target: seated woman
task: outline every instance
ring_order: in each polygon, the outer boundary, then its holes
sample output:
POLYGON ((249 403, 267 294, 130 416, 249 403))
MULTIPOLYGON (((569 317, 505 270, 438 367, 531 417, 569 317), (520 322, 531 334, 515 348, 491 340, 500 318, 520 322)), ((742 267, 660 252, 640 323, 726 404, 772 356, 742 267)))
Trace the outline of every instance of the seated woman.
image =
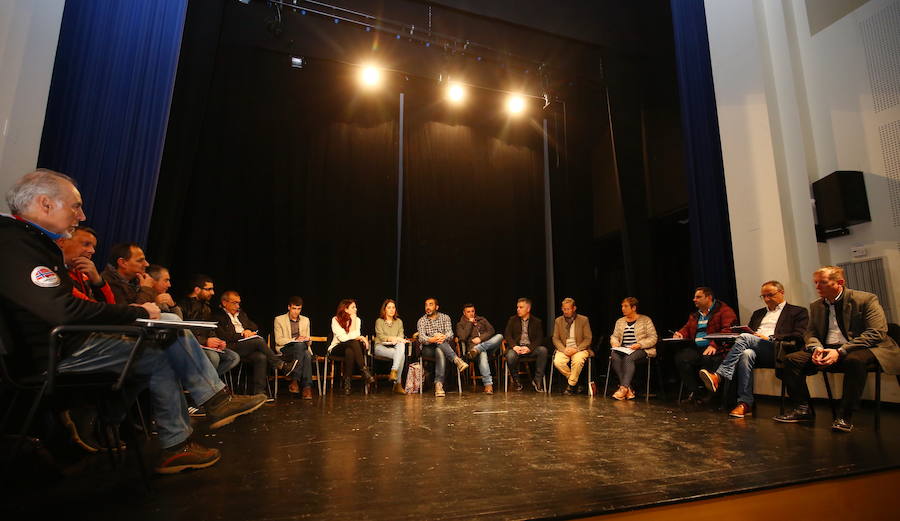
POLYGON ((621 304, 621 309, 623 317, 617 320, 610 341, 612 349, 611 354, 611 365, 617 376, 620 384, 618 390, 613 394, 613 398, 619 400, 632 399, 636 397, 631 384, 635 369, 635 362, 642 359, 656 355, 655 347, 658 337, 652 321, 648 316, 637 314, 638 300, 633 297, 626 297, 621 304))
POLYGON ((405 360, 405 345, 407 341, 404 337, 403 321, 397 316, 396 304, 394 300, 388 299, 383 302, 380 311, 380 317, 376 320, 375 329, 376 333, 374 351, 375 355, 392 359, 392 366, 389 378, 393 383, 393 392, 400 394, 406 394, 401 382, 402 373, 405 360))
POLYGON ((343 386, 345 395, 351 394, 351 380, 356 365, 360 366, 360 371, 367 385, 373 383, 375 379, 366 366, 362 346, 365 345, 368 349, 368 340, 361 333, 361 320, 357 315, 357 305, 353 299, 343 299, 339 304, 331 323, 333 339, 328 349, 329 354, 333 353, 338 356, 344 356, 343 371, 343 386))

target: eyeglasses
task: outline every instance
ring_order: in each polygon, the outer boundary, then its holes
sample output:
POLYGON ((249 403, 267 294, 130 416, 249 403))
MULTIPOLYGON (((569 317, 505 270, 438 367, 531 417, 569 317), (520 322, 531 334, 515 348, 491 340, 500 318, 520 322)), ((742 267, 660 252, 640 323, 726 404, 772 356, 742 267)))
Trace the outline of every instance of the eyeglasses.
POLYGON ((239 301, 226 301, 226 303, 231 304, 241 305, 241 301, 237 300, 239 301))
POLYGON ((773 298, 781 292, 777 291, 776 292, 761 294, 759 297, 760 299, 773 298))

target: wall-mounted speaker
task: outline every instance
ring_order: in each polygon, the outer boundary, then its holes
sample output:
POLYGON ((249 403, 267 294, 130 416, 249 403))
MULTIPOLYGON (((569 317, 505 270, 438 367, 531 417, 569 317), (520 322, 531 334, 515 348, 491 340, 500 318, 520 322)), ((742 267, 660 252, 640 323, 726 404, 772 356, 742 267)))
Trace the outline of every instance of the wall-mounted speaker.
POLYGON ((816 229, 818 242, 825 242, 828 238, 850 234, 846 227, 871 221, 863 173, 859 171, 835 171, 812 184, 816 208, 817 225, 816 229))

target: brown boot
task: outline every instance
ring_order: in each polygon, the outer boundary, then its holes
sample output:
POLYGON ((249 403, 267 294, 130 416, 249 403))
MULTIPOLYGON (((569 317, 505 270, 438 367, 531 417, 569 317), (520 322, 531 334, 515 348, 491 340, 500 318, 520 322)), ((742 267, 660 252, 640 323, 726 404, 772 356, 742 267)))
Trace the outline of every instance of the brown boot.
POLYGON ((289 385, 289 392, 292 394, 298 394, 300 391, 298 382, 296 380, 292 380, 289 385))
POLYGON ((403 395, 407 394, 404 388, 399 381, 398 381, 393 384, 393 388, 392 389, 394 393, 403 395))
POLYGON ((313 397, 312 388, 308 386, 303 388, 302 393, 302 399, 307 400, 311 400, 313 397))
POLYGON ((484 393, 489 395, 493 394, 493 385, 485 385, 484 388, 484 393))
POLYGON ((389 381, 396 382, 398 382, 398 374, 397 370, 391 370, 389 376, 389 381))

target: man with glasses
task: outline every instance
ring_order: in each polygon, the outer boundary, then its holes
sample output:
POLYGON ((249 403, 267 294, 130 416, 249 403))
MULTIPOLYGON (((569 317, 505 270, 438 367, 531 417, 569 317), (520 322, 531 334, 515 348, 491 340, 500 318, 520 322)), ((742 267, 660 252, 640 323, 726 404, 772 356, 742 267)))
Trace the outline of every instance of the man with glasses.
POLYGON ((241 361, 252 366, 252 375, 250 388, 251 394, 264 393, 266 389, 268 366, 270 364, 280 370, 288 366, 286 362, 277 357, 258 333, 258 327, 241 308, 241 298, 237 291, 226 291, 222 294, 221 301, 222 312, 218 316, 217 337, 225 341, 228 348, 236 352, 240 356, 241 361))
MULTIPOLYGON (((178 304, 182 311, 184 320, 189 321, 214 321, 209 303, 214 294, 214 282, 208 275, 198 274, 192 277, 190 284, 191 290, 178 304)), ((223 375, 235 367, 240 362, 240 356, 235 352, 228 349, 225 341, 213 335, 206 329, 191 330, 203 349, 204 353, 215 368, 219 375, 223 375)))
POLYGON ((751 414, 753 402, 753 368, 758 365, 773 367, 775 359, 775 342, 795 341, 798 348, 807 326, 809 317, 806 308, 786 303, 783 284, 772 279, 763 284, 760 291, 760 298, 766 306, 756 310, 748 323, 752 333, 742 333, 736 340, 715 373, 704 369, 700 370, 700 377, 707 389, 715 393, 723 379, 731 380, 737 371, 738 399, 737 406, 730 412, 729 417, 742 418, 751 414))

